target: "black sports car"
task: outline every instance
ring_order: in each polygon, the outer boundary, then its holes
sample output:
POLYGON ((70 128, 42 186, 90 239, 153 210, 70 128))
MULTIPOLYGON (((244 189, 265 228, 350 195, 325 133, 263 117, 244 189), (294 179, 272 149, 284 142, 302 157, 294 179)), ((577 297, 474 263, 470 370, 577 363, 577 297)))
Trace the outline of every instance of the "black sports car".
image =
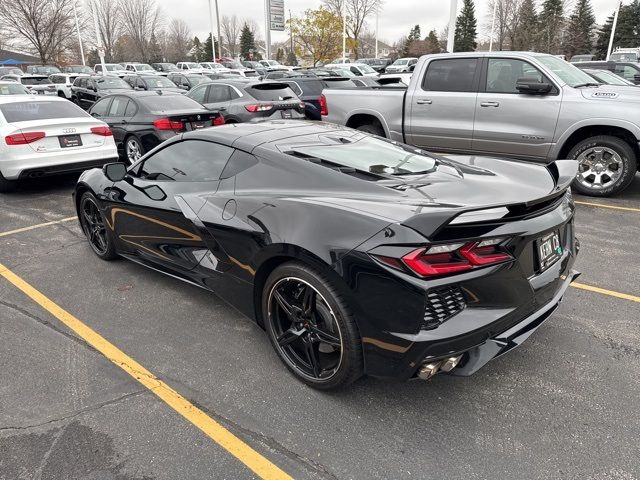
POLYGON ((440 372, 468 376, 492 359, 519 345, 553 313, 577 273, 572 268, 578 248, 573 225, 574 207, 569 188, 578 168, 575 161, 558 161, 545 166, 479 157, 438 158, 421 150, 336 125, 299 121, 277 121, 254 124, 238 124, 185 133, 163 143, 127 170, 125 164, 112 164, 82 173, 74 193, 79 220, 94 252, 105 261, 121 256, 214 292, 264 327, 279 357, 299 379, 319 389, 343 387, 365 374, 383 377, 427 379, 440 372))

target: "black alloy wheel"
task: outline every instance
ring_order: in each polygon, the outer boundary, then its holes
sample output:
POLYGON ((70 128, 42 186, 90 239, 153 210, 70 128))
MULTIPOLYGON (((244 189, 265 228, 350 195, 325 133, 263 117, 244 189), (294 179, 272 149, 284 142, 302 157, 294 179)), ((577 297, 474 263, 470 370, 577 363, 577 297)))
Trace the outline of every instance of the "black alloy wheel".
POLYGON ((360 340, 351 315, 345 305, 344 301, 328 279, 302 264, 290 263, 277 268, 270 276, 265 286, 263 302, 263 309, 266 326, 271 341, 282 361, 300 380, 316 388, 328 390, 346 386, 362 375, 362 357, 360 340))
POLYGON ((108 230, 103 216, 97 204, 95 197, 89 192, 85 192, 81 199, 79 212, 82 228, 88 240, 91 247, 97 256, 104 260, 111 260, 117 257, 111 236, 108 230))

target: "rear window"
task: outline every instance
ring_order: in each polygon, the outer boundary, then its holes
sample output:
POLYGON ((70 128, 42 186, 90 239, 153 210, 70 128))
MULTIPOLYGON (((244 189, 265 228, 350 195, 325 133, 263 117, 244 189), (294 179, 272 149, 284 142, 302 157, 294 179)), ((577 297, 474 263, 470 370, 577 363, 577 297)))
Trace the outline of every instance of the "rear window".
POLYGON ((46 77, 39 78, 35 77, 21 77, 21 83, 24 85, 36 85, 49 84, 52 82, 46 77))
POLYGON ((316 95, 320 96, 324 88, 323 82, 319 80, 307 80, 296 82, 296 84, 301 88, 304 95, 316 95))
POLYGON ((150 89, 159 88, 168 88, 172 87, 174 88, 177 86, 173 82, 165 77, 158 76, 156 77, 145 77, 145 81, 150 89))
POLYGON ((23 102, 11 103, 0 105, 0 111, 5 118, 7 122, 12 123, 36 120, 46 120, 62 118, 68 118, 89 117, 89 114, 73 103, 66 101, 33 101, 29 102, 23 102))
POLYGON ((246 89, 255 99, 262 101, 280 101, 294 99, 298 98, 291 88, 288 85, 280 83, 266 83, 253 86, 246 89))
POLYGON ((110 77, 106 76, 95 80, 98 90, 119 89, 129 89, 131 88, 129 84, 123 80, 119 78, 115 77, 110 77))
POLYGON ((144 106, 152 113, 161 113, 167 111, 178 110, 182 109, 189 110, 202 110, 204 107, 194 100, 183 95, 178 94, 176 95, 162 95, 143 97, 138 100, 144 106))

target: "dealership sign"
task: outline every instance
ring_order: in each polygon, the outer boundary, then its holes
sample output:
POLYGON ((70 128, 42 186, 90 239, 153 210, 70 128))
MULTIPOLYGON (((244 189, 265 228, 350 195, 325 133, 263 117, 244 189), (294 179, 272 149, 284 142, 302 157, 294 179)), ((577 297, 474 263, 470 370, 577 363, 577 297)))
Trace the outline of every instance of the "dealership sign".
POLYGON ((269 11, 270 29, 277 31, 285 31, 285 19, 284 0, 269 0, 269 11))

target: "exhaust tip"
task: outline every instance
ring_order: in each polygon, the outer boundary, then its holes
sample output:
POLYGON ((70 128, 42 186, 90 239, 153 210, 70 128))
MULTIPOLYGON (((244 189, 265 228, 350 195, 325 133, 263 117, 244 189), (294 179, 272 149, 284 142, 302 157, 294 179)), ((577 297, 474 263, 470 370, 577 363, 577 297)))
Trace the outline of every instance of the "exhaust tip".
POLYGON ((437 374, 441 364, 441 362, 437 362, 435 363, 430 363, 422 365, 422 366, 418 372, 418 378, 424 380, 428 380, 437 374))
POLYGON ((440 370, 444 372, 449 372, 452 370, 458 365, 462 358, 462 355, 459 355, 459 356, 447 358, 447 359, 443 361, 440 367, 440 370))

